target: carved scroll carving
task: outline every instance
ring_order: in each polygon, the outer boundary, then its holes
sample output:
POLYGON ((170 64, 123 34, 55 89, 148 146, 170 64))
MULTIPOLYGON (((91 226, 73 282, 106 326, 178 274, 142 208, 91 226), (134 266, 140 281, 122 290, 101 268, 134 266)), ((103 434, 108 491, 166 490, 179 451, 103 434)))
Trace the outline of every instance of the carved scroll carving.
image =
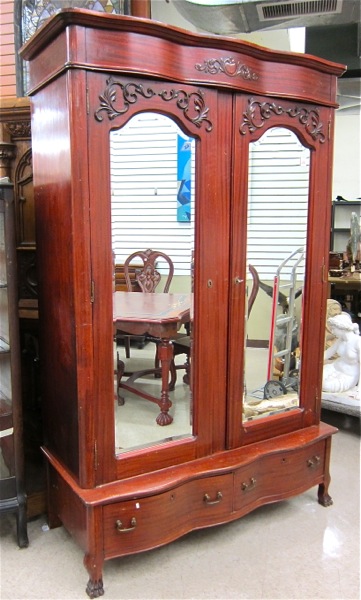
POLYGON ((221 72, 230 77, 235 77, 239 76, 245 80, 258 80, 259 78, 258 74, 250 69, 248 66, 230 57, 222 59, 208 59, 204 60, 203 64, 197 63, 194 68, 199 71, 211 74, 217 74, 221 72))
POLYGON ((184 90, 163 90, 159 92, 149 87, 145 89, 143 85, 132 83, 124 84, 110 77, 106 82, 107 86, 103 94, 99 96, 100 101, 100 105, 94 114, 96 120, 101 122, 103 119, 102 111, 108 115, 108 119, 111 120, 126 113, 131 105, 137 102, 139 97, 147 99, 157 96, 168 102, 175 100, 178 108, 183 111, 185 118, 199 128, 205 123, 207 133, 213 129, 213 124, 208 118, 209 108, 205 107, 204 93, 200 90, 189 93, 184 90), (121 98, 116 94, 119 89, 121 98))
POLYGON ((285 108, 281 105, 274 102, 259 102, 250 97, 248 109, 243 114, 243 121, 240 126, 240 134, 245 135, 247 131, 252 132, 263 127, 266 121, 275 115, 287 114, 291 118, 298 118, 299 122, 304 126, 307 133, 312 139, 321 143, 325 142, 325 135, 322 133, 323 125, 320 121, 318 110, 313 108, 307 109, 303 107, 285 108))

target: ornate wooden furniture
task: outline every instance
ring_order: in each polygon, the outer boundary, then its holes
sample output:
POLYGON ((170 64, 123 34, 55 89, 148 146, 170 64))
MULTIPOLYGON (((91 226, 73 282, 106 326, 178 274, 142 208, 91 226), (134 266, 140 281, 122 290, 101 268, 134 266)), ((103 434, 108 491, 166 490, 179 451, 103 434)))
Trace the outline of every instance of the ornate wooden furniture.
MULTIPOLYGON (((115 291, 129 291, 125 279, 124 264, 117 263, 115 266, 115 291)), ((131 291, 141 291, 139 286, 136 280, 136 271, 138 267, 137 265, 128 265, 128 271, 131 282, 131 291)))
MULTIPOLYGON (((89 576, 87 591, 91 598, 103 594, 102 569, 104 560, 164 545, 191 530, 233 520, 263 504, 290 497, 317 485, 319 503, 326 507, 332 502, 328 493, 331 438, 336 429, 320 422, 321 381, 327 288, 333 122, 337 79, 344 67, 314 57, 275 52, 235 40, 189 33, 147 20, 98 15, 80 10, 61 11, 23 47, 22 56, 30 62, 34 179, 36 199, 42 367, 44 371, 43 397, 46 435, 44 451, 49 467, 49 525, 64 524, 82 547, 89 576), (192 325, 192 430, 173 437, 177 419, 165 428, 152 423, 157 438, 127 447, 115 440, 123 423, 114 404, 113 323, 113 263, 111 241, 110 181, 112 176, 109 143, 112 133, 145 112, 166 115, 173 128, 195 139, 194 318, 192 325), (276 128, 293 135, 309 159, 305 266, 302 325, 302 360, 299 390, 288 403, 275 397, 259 418, 251 412, 259 400, 248 401, 245 382, 247 209, 250 202, 247 184, 253 146, 276 128)), ((142 420, 142 414, 121 431, 123 438, 142 420)))
POLYGON ((25 481, 27 497, 27 515, 29 519, 46 511, 46 481, 43 458, 40 449, 42 442, 42 426, 39 383, 40 369, 38 346, 38 300, 36 258, 35 219, 32 162, 30 111, 30 102, 27 98, 2 98, 0 105, 0 166, 1 176, 8 176, 14 187, 17 274, 21 359, 23 420, 27 423, 24 429, 25 464, 25 481))
POLYGON ((135 276, 137 282, 142 292, 151 293, 155 292, 160 282, 162 277, 157 268, 157 261, 160 259, 166 262, 166 266, 168 270, 163 290, 164 293, 168 292, 173 278, 174 270, 174 266, 170 257, 162 252, 149 249, 143 251, 137 251, 128 256, 124 263, 124 273, 128 291, 132 291, 132 285, 129 270, 129 266, 134 259, 140 259, 142 264, 140 266, 136 271, 135 276))
POLYGON ((0 180, 0 513, 9 512, 16 513, 18 546, 27 548, 28 544, 26 513, 26 497, 24 483, 24 464, 21 386, 20 349, 19 326, 17 304, 17 283, 15 233, 15 217, 13 187, 12 183, 0 180))
MULTIPOLYGON (((144 251, 137 251, 128 256, 124 263, 124 275, 127 291, 134 291, 134 283, 136 283, 139 290, 145 293, 154 293, 160 282, 162 277, 157 268, 157 259, 161 258, 166 264, 168 271, 166 280, 163 291, 168 293, 174 272, 174 266, 172 261, 169 256, 161 252, 148 249, 144 251), (140 264, 134 269, 132 262, 135 259, 140 260, 140 264)), ((121 332, 117 332, 117 339, 124 339, 126 351, 126 357, 129 358, 130 354, 130 347, 131 337, 122 335, 121 332)), ((146 336, 135 336, 141 348, 146 341, 146 336)))

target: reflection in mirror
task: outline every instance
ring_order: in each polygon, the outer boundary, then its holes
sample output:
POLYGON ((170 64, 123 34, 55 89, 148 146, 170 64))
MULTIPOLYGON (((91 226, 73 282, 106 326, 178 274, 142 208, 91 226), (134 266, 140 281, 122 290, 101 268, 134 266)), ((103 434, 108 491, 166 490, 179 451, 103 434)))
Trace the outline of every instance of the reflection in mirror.
POLYGON ((305 253, 307 226, 310 151, 301 144, 297 136, 287 128, 271 128, 258 141, 250 145, 249 166, 247 243, 247 293, 245 383, 243 410, 243 420, 248 421, 280 412, 290 410, 299 405, 299 393, 301 378, 301 358, 300 343, 302 323, 302 295, 305 273, 305 253))
POLYGON ((114 328, 115 404, 116 452, 120 453, 174 441, 192 436, 191 403, 191 344, 192 266, 194 243, 195 140, 187 136, 171 118, 152 112, 136 114, 123 128, 110 132, 112 246, 114 261, 114 310, 117 320, 114 328), (162 256, 155 257, 155 269, 151 264, 153 256, 148 250, 159 251, 169 257, 174 268, 168 293, 166 286, 170 266, 162 256), (167 364, 170 347, 174 352, 175 369, 154 372, 154 368, 167 364), (128 288, 124 271, 127 257, 141 251, 130 260, 128 288), (174 321, 166 321, 170 315, 174 321), (176 314, 177 326, 173 325, 176 314), (145 259, 145 270, 141 269, 145 259))

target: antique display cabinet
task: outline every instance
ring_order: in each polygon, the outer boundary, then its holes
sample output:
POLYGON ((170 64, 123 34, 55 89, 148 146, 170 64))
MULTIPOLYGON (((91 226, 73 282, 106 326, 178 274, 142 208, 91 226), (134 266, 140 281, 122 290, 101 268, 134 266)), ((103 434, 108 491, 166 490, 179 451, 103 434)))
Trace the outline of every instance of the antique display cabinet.
POLYGON ((26 515, 26 499, 24 483, 24 468, 22 412, 21 395, 20 345, 18 316, 16 256, 15 218, 13 186, 7 178, 1 178, 0 183, 0 513, 16 513, 17 527, 17 538, 19 547, 28 547, 26 515))
MULTIPOLYGON (((263 504, 281 500, 318 485, 318 502, 325 507, 332 503, 328 493, 331 438, 336 429, 320 422, 320 412, 331 202, 332 141, 337 79, 344 67, 311 56, 273 51, 231 39, 193 34, 146 19, 106 15, 75 9, 57 13, 22 49, 22 57, 30 62, 30 87, 39 284, 40 351, 42 364, 45 437, 43 450, 48 462, 50 526, 63 524, 84 550, 84 563, 89 575, 87 593, 92 598, 103 594, 102 570, 104 560, 161 546, 194 529, 232 521, 263 504), (188 415, 182 426, 178 403, 163 397, 159 402, 164 420, 142 413, 137 399, 128 400, 121 407, 115 398, 114 357, 114 322, 113 307, 113 200, 118 181, 113 163, 124 164, 128 155, 114 156, 117 137, 127 131, 132 164, 136 159, 129 127, 140 119, 164 118, 179 134, 193 140, 195 172, 193 262, 190 313, 192 347, 188 415), (254 153, 266 137, 281 132, 292 138, 304 157, 296 162, 306 178, 307 188, 303 223, 302 294, 296 367, 277 382, 271 372, 268 394, 260 398, 253 394, 248 372, 247 326, 251 316, 247 297, 250 281, 247 260, 252 220, 249 182, 253 177, 254 153), (155 432, 127 439, 150 419, 155 432), (129 425, 122 413, 131 405, 135 417, 129 425)), ((130 201, 121 175, 123 195, 120 201, 130 201)), ((166 353, 160 357, 166 364, 170 356, 166 353)), ((286 201, 291 204, 297 194, 292 194, 286 201)), ((267 246, 264 255, 276 251, 267 246)))

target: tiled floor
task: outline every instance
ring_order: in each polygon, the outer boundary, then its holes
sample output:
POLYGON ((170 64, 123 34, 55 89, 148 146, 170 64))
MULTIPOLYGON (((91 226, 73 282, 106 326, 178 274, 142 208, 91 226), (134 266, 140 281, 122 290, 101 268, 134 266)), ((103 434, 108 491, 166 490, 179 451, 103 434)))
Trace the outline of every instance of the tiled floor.
MULTIPOLYGON (((331 465, 332 482, 329 490, 335 503, 329 508, 321 507, 316 501, 317 487, 289 500, 263 507, 235 522, 191 533, 167 546, 145 553, 105 562, 104 569, 105 598, 109 600, 242 599, 254 600, 273 599, 299 600, 303 599, 344 600, 358 600, 360 596, 359 566, 360 562, 360 436, 358 419, 333 412, 323 411, 323 420, 339 427, 339 431, 333 438, 331 465)), ((82 564, 83 553, 63 528, 48 530, 45 516, 33 520, 28 527, 30 547, 19 550, 15 540, 15 519, 11 514, 0 519, 1 567, 0 599, 5 600, 57 600, 86 599, 87 572, 82 564)))

